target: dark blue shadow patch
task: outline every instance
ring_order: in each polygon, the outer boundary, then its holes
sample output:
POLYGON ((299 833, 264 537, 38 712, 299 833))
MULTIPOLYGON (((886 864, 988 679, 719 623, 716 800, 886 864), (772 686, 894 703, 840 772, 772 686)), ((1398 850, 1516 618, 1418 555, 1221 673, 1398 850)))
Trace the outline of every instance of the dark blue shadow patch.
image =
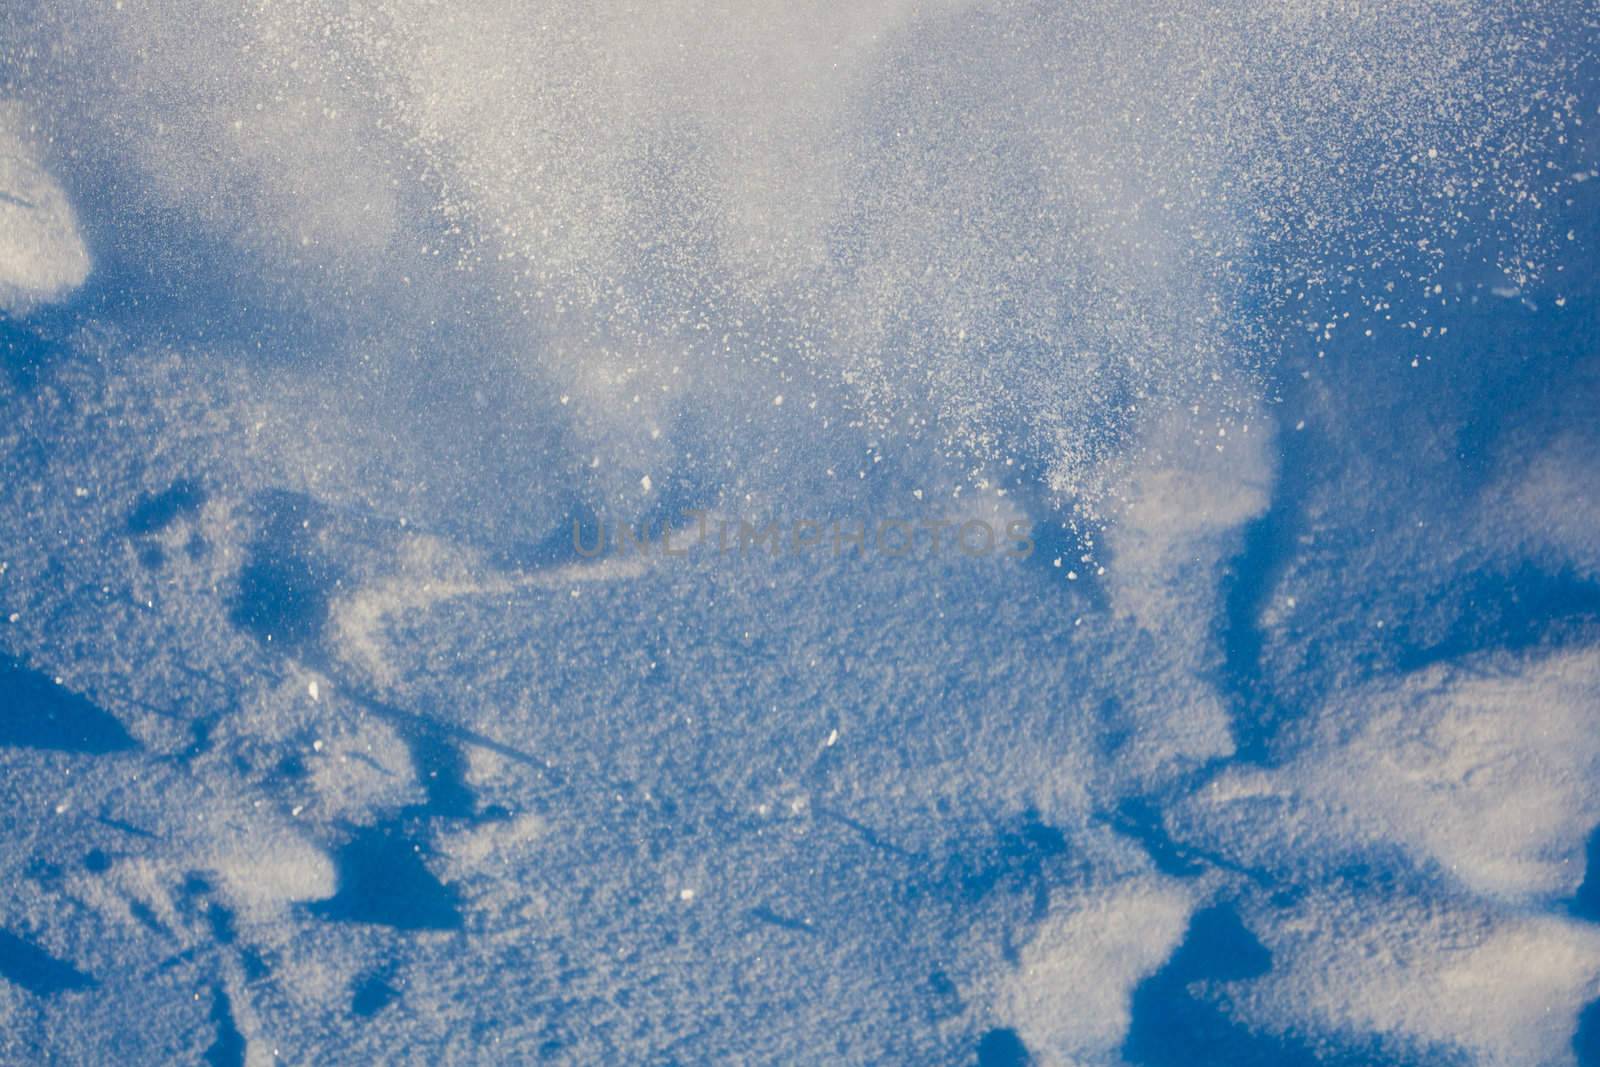
POLYGON ((205 1061, 208 1067, 244 1067, 245 1062, 246 1044, 234 1020, 231 1010, 231 1003, 225 991, 219 987, 215 992, 209 1019, 216 1025, 216 1037, 205 1053, 205 1061))
POLYGON ((1570 905, 1571 912, 1576 917, 1593 922, 1600 922, 1600 827, 1596 827, 1589 835, 1586 845, 1586 860, 1585 875, 1570 905))
POLYGON ((996 1028, 986 1032, 979 1041, 977 1051, 977 1067, 1028 1067, 1032 1062, 1031 1056, 1020 1036, 1013 1030, 1006 1028, 996 1028))
POLYGON ((64 992, 89 988, 97 984, 94 979, 66 962, 57 959, 38 947, 0 928, 0 976, 35 995, 48 996, 64 992))
POLYGON ((53 679, 26 667, 13 658, 0 654, 0 746, 23 747, 88 754, 103 754, 134 749, 138 746, 116 717, 81 695, 55 683, 53 679))
POLYGON ((308 912, 325 920, 380 925, 402 930, 457 930, 463 925, 458 892, 438 880, 423 862, 420 846, 395 823, 360 828, 334 855, 339 887, 333 898, 308 904, 308 912))
POLYGON ((1191 994, 1188 988, 1192 982, 1242 980, 1266 975, 1271 969, 1271 954, 1243 924, 1233 907, 1219 904, 1194 914, 1184 941, 1165 965, 1135 988, 1131 1008, 1132 1020, 1122 1054, 1129 1063, 1159 1067, 1312 1067, 1321 1061, 1306 1047, 1291 1039, 1257 1034, 1228 1017, 1220 1008, 1191 994))
POLYGON ((265 515, 260 531, 250 545, 230 607, 230 622, 260 640, 291 649, 315 641, 325 624, 333 592, 340 580, 340 572, 317 551, 314 535, 322 520, 321 509, 307 497, 285 492, 275 492, 263 496, 265 515))
POLYGON ((357 983, 352 994, 351 1011, 356 1017, 369 1018, 374 1016, 399 996, 399 991, 391 985, 387 973, 375 973, 367 976, 357 983))
POLYGON ((127 532, 134 536, 158 533, 180 518, 196 514, 203 506, 207 495, 198 483, 186 479, 176 482, 164 491, 141 496, 129 513, 126 523, 127 532))
POLYGON ((1579 1015, 1577 1028, 1573 1038, 1572 1046, 1578 1067, 1600 1067, 1600 999, 1591 1002, 1583 1008, 1579 1015))

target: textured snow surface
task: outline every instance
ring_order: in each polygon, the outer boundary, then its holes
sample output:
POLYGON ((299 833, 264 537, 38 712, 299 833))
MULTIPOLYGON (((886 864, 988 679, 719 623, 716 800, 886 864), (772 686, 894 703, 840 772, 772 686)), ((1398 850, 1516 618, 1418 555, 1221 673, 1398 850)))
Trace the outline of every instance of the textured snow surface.
POLYGON ((1405 1064, 1600 1064, 1600 246, 1592 12, 1561 3, 852 3, 64 2, 0 7, 0 1063, 1405 1064), (901 521, 947 531, 944 551, 732 550, 584 552, 572 537, 598 521, 693 543, 699 526, 901 521), (951 548, 960 523, 1032 529, 1027 559, 951 548))
POLYGON ((0 312, 21 316, 40 304, 58 301, 83 284, 91 265, 71 207, 61 189, 42 167, 33 136, 38 132, 27 124, 20 106, 0 99, 0 312))

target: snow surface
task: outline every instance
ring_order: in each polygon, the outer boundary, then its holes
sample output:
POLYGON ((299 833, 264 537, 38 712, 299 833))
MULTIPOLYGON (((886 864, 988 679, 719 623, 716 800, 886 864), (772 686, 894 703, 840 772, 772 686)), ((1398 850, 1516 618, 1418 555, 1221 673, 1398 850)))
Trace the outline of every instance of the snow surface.
POLYGON ((0 99, 0 312, 22 316, 37 306, 61 300, 84 283, 90 269, 90 261, 73 212, 62 190, 42 167, 34 140, 37 133, 26 121, 23 110, 17 104, 0 99))
POLYGON ((421 2, 63 2, 0 8, 0 887, 0 1063, 1600 1064, 1600 310, 1593 13, 1547 2, 934 4, 421 2), (811 551, 578 552, 571 528, 597 519, 692 541, 699 522, 1031 523, 1030 556, 811 551))

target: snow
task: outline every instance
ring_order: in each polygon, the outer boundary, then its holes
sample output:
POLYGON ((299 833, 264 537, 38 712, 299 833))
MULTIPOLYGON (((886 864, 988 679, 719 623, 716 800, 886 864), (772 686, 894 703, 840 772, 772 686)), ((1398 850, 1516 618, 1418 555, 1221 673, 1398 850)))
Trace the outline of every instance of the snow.
POLYGON ((1103 886, 1093 897, 1074 901, 1044 919, 1023 951, 1014 974, 1008 976, 994 998, 996 1015, 1015 1028, 1042 1066, 1122 1063, 1119 1052, 1131 1020, 1131 997, 1135 985, 1159 968, 1181 941, 1195 901, 1177 881, 1147 875, 1103 886))
POLYGON ((23 317, 39 306, 64 300, 83 284, 90 272, 91 261, 73 211, 61 187, 44 168, 39 155, 38 130, 29 123, 21 106, 0 98, 0 312, 23 317))
POLYGON ((67 2, 7 12, 0 142, 0 608, 8 619, 0 675, 0 930, 93 984, 21 982, 0 940, 0 1061, 145 1062, 965 1062, 1021 1047, 1038 1063, 1269 1062, 1580 1063, 1600 959, 1591 844, 1600 816, 1597 446, 1593 151, 1576 103, 1590 87, 1559 43, 1584 33, 1576 14, 1478 3, 1070 5, 691 3, 261 5, 67 2), (570 549, 575 515, 695 537, 693 515, 736 523, 1024 523, 1033 553, 631 553, 590 560, 570 549))
POLYGON ((1600 936, 1591 926, 1558 917, 1446 907, 1416 898, 1360 904, 1350 899, 1317 897, 1298 905, 1267 937, 1282 971, 1273 981, 1241 994, 1249 1010, 1263 1012, 1278 1026, 1309 1027, 1332 1033, 1385 1033, 1397 1054, 1450 1051, 1471 1063, 1499 1067, 1529 1063, 1574 1064, 1572 1044, 1579 1010, 1595 996, 1594 976, 1600 964, 1600 936))
POLYGON ((1317 713, 1319 736, 1302 764, 1286 771, 1308 803, 1326 808, 1336 838, 1396 842, 1474 892, 1520 903, 1551 903, 1573 896, 1584 875, 1584 841, 1600 818, 1600 803, 1588 785, 1600 771, 1600 740, 1593 728, 1593 711, 1600 706, 1600 652, 1583 650, 1506 666, 1493 661, 1430 669, 1373 690, 1352 692, 1317 713))

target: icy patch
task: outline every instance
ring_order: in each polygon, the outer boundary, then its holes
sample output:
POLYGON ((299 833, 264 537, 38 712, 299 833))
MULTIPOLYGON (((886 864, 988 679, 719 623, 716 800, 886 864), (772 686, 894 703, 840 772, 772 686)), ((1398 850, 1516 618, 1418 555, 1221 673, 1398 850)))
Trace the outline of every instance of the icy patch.
POLYGON ((0 100, 0 311, 22 317, 38 306, 63 300, 84 283, 92 263, 78 228, 76 217, 62 189, 43 167, 35 143, 37 130, 30 128, 19 106, 0 100))

